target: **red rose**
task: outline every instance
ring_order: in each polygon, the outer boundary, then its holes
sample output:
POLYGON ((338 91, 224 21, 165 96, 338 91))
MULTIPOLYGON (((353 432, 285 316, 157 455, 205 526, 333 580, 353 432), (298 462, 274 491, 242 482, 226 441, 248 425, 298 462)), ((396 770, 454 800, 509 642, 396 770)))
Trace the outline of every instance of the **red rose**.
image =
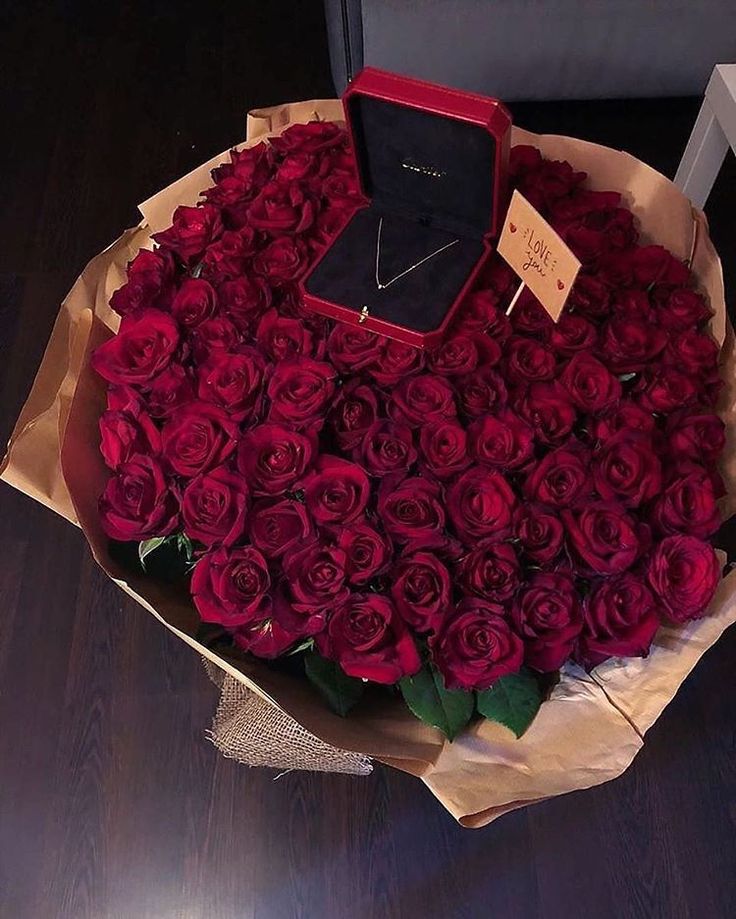
POLYGON ((312 231, 312 247, 319 249, 329 244, 337 235, 346 223, 349 216, 349 211, 338 207, 327 207, 319 212, 316 218, 312 231))
POLYGON ((218 316, 204 321, 192 331, 190 339, 192 346, 195 362, 202 364, 218 352, 224 352, 235 351, 239 345, 241 337, 235 325, 228 319, 222 316, 218 316))
POLYGON ((175 319, 182 325, 186 327, 193 327, 214 315, 217 309, 217 298, 214 288, 205 280, 188 278, 183 281, 172 302, 171 311, 175 319))
POLYGON ((423 468, 440 480, 446 480, 467 467, 471 462, 467 447, 467 434, 464 428, 454 420, 443 420, 430 423, 421 427, 419 436, 423 468))
POLYGON ((655 595, 663 606, 666 614, 673 622, 681 623, 704 616, 720 581, 721 567, 715 552, 710 545, 692 536, 684 535, 674 535, 666 538, 655 547, 649 562, 647 576, 655 595))
POLYGON ((329 415, 330 424, 341 449, 347 451, 354 449, 361 443, 366 433, 377 419, 379 411, 379 401, 373 389, 357 379, 352 379, 340 388, 329 415))
POLYGON ((455 384, 460 409, 466 415, 473 418, 489 413, 493 413, 506 405, 508 398, 507 388, 501 375, 491 368, 483 367, 460 379, 455 384))
POLYGON ((598 283, 603 283, 614 289, 620 289, 630 286, 635 283, 633 267, 633 260, 635 248, 623 250, 613 250, 605 254, 599 259, 597 275, 598 283))
POLYGON ((413 540, 428 539, 442 532, 445 522, 445 513, 439 486, 425 479, 410 476, 395 486, 389 477, 384 479, 378 496, 378 514, 386 531, 399 542, 403 543, 413 540))
POLYGON ((417 373, 424 368, 424 352, 417 348, 391 339, 383 339, 380 347, 380 351, 374 363, 367 365, 365 369, 380 386, 394 386, 409 375, 417 373))
POLYGON ((481 464, 511 469, 515 469, 524 465, 531 458, 533 451, 533 433, 530 427, 517 415, 509 409, 502 409, 495 414, 483 416, 472 423, 468 429, 471 456, 481 464))
POLYGON ((660 461, 652 450, 650 436, 630 430, 622 430, 605 441, 604 445, 595 453, 593 465, 593 480, 600 496, 605 500, 618 499, 627 507, 637 507, 652 498, 660 492, 662 483, 662 470, 660 461))
POLYGON ((589 471, 590 459, 590 452, 573 442, 569 445, 554 449, 532 468, 524 484, 524 491, 529 498, 547 505, 561 508, 578 505, 592 495, 592 484, 589 471))
POLYGON ((286 184, 313 177, 323 168, 322 164, 326 164, 330 161, 326 158, 321 158, 309 153, 292 152, 286 155, 279 165, 276 171, 276 181, 286 184))
POLYGON ((516 383, 525 383, 551 379, 555 375, 556 365, 556 359, 552 351, 541 343, 529 338, 513 336, 506 344, 505 355, 506 374, 509 380, 516 383))
POLYGON ((465 591, 497 603, 503 603, 511 599, 519 586, 521 578, 519 562, 511 544, 495 542, 491 540, 481 540, 462 562, 460 568, 460 580, 465 591))
POLYGON ((644 290, 634 289, 620 289, 613 294, 613 305, 612 310, 615 317, 619 319, 634 320, 640 321, 652 318, 652 311, 648 293, 644 290))
POLYGON ((232 472, 223 465, 196 477, 188 484, 182 495, 182 518, 186 535, 208 546, 215 544, 231 545, 243 534, 248 498, 247 487, 242 477, 232 472))
POLYGON ((405 471, 416 461, 417 453, 414 447, 412 433, 410 427, 385 420, 380 420, 373 423, 366 432, 361 444, 354 452, 355 459, 363 465, 370 475, 380 476, 405 471))
POLYGON ((676 331, 684 331, 703 324, 711 317, 712 312, 702 297, 694 291, 688 288, 679 288, 668 292, 667 298, 661 305, 657 311, 657 321, 666 329, 676 331))
POLYGON ((291 549, 308 541, 312 534, 312 526, 305 508, 298 500, 284 499, 262 499, 254 504, 248 516, 248 534, 253 545, 269 559, 278 558, 291 549))
POLYGON ((540 565, 549 565, 560 553, 564 540, 564 529, 557 512, 540 505, 526 502, 518 508, 514 518, 514 533, 527 557, 540 565))
POLYGON ((713 463, 718 459, 725 446, 725 424, 716 414, 703 412, 697 409, 686 409, 669 416, 667 426, 670 448, 674 454, 697 460, 713 463))
POLYGON ((356 176, 340 173, 333 173, 326 178, 322 184, 321 192, 329 207, 343 209, 355 208, 363 199, 356 176))
POLYGON ((426 551, 410 551, 400 557, 391 572, 391 597, 396 608, 403 620, 416 631, 421 633, 437 632, 449 608, 452 589, 450 575, 446 567, 433 553, 426 551))
POLYGON ((655 283, 672 286, 682 286, 688 282, 690 275, 689 270, 685 264, 675 258, 662 246, 653 245, 638 248, 634 250, 632 262, 634 276, 637 282, 643 286, 648 286, 655 283))
POLYGON ((518 598, 513 609, 513 616, 516 627, 524 642, 525 662, 537 671, 546 672, 557 671, 571 655, 576 639, 582 628, 582 619, 578 596, 572 576, 563 572, 553 573, 539 572, 532 577, 518 598))
POLYGON ((599 335, 595 325, 580 315, 566 312, 562 314, 553 329, 550 338, 551 347, 554 352, 565 357, 569 357, 580 351, 594 350, 599 335))
POLYGON ((429 353, 428 360, 430 369, 435 373, 445 376, 457 376, 466 375, 474 370, 481 362, 483 366, 492 366, 500 361, 501 353, 501 348, 499 344, 488 336, 482 335, 456 334, 445 339, 442 344, 429 353))
POLYGON ((267 659, 273 659, 282 655, 297 641, 317 633, 324 628, 325 618, 323 611, 297 611, 281 592, 277 590, 272 602, 264 611, 268 618, 250 622, 236 630, 233 635, 234 641, 237 646, 257 657, 267 659))
POLYGON ((313 201, 307 197, 299 183, 271 182, 263 187, 248 209, 248 216, 251 226, 272 236, 279 237, 285 234, 301 234, 313 224, 315 210, 313 201))
POLYGON ((152 416, 156 418, 166 418, 176 409, 194 400, 195 396, 192 383, 184 367, 179 364, 172 363, 151 382, 146 399, 147 406, 152 416))
POLYGON ((485 332, 500 344, 511 335, 511 321, 499 307, 499 298, 503 292, 491 290, 482 290, 472 294, 465 299, 452 323, 452 331, 457 334, 471 334, 485 332))
POLYGON ((333 365, 301 356, 284 361, 277 365, 268 385, 267 393, 271 402, 269 416, 270 420, 290 424, 297 428, 302 428, 320 424, 334 394, 336 374, 333 365))
POLYGON ((361 514, 365 508, 370 494, 370 485, 366 473, 360 466, 338 457, 321 454, 317 459, 314 468, 305 481, 304 488, 306 506, 317 525, 342 524, 353 520, 361 514))
POLYGON ((604 326, 599 348, 599 352, 606 364, 616 373, 627 373, 641 371, 647 363, 652 362, 667 344, 667 334, 661 329, 650 322, 629 318, 614 318, 604 326))
POLYGON ((604 442, 621 431, 648 433, 654 432, 655 420, 651 412, 646 411, 636 403, 624 401, 609 414, 593 419, 591 427, 592 436, 596 439, 604 442))
POLYGON ((251 489, 257 495, 280 495, 301 480, 311 463, 313 452, 313 442, 304 435, 275 424, 264 424, 250 430, 243 435, 240 442, 237 459, 238 469, 245 477, 251 489))
POLYGON ((642 538, 645 534, 640 531, 635 522, 620 505, 610 502, 593 502, 577 510, 562 510, 562 519, 566 529, 568 547, 578 570, 583 574, 606 575, 619 573, 631 567, 642 552, 642 538))
POLYGON ((223 313, 230 319, 240 332, 251 335, 260 318, 270 306, 272 297, 270 288, 264 279, 256 276, 243 275, 232 280, 227 280, 218 287, 218 294, 223 313))
POLYGON ((656 599, 642 579, 629 572, 596 583, 584 602, 584 628, 578 639, 575 656, 584 666, 591 668, 612 657, 646 657, 659 624, 656 599))
POLYGON ((719 527, 721 522, 713 480, 706 470, 694 463, 686 463, 676 474, 656 501, 652 515, 652 521, 660 532, 666 534, 683 533, 704 539, 714 534, 719 527))
POLYGON ((223 233, 223 227, 219 210, 211 204, 207 203, 194 207, 181 205, 176 208, 173 215, 171 227, 163 231, 152 235, 153 240, 163 248, 172 251, 188 264, 195 262, 204 252, 207 247, 223 233))
POLYGON ((308 123, 292 125, 279 135, 268 139, 271 145, 278 153, 286 154, 296 151, 300 153, 316 153, 330 149, 344 143, 345 139, 345 132, 336 123, 327 121, 313 121, 308 123))
POLYGON ((567 303, 567 308, 581 314, 587 318, 595 320, 607 316, 610 309, 610 290, 601 280, 590 275, 580 274, 576 280, 571 290, 567 303))
POLYGON ((275 309, 271 309, 263 315, 258 325, 256 333, 256 341, 261 350, 275 363, 297 355, 312 356, 314 351, 314 339, 310 330, 298 319, 280 316, 275 309))
POLYGON ((151 251, 142 248, 127 267, 127 282, 112 294, 110 307, 121 316, 129 315, 150 307, 165 308, 170 300, 172 293, 175 269, 174 261, 170 253, 165 250, 151 251))
POLYGON ((348 599, 349 591, 345 583, 347 557, 343 550, 314 540, 305 546, 293 548, 286 553, 283 559, 283 571, 290 588, 294 608, 303 611, 314 609, 331 610, 348 599))
POLYGON ((382 341, 380 336, 359 326, 354 326, 346 323, 338 322, 334 327, 328 339, 327 346, 328 355, 335 367, 342 372, 349 373, 362 369, 378 359, 381 351, 382 341))
POLYGON ((227 410, 234 420, 241 421, 252 416, 260 404, 265 367, 265 361, 260 353, 254 348, 245 348, 241 352, 233 354, 217 354, 199 368, 199 377, 198 392, 200 399, 219 405, 227 410))
POLYGON ((347 675, 383 684, 394 684, 404 677, 415 674, 421 667, 421 659, 408 629, 392 604, 386 597, 372 593, 364 594, 356 593, 332 614, 326 631, 315 638, 318 650, 324 657, 336 661, 347 675))
POLYGON ((138 385, 146 383, 166 368, 179 344, 179 334, 176 323, 170 316, 157 310, 146 310, 134 317, 124 317, 116 335, 98 347, 91 357, 91 364, 94 370, 108 382, 121 384, 138 385))
POLYGON ((348 580, 353 585, 364 585, 375 577, 384 573, 391 559, 392 547, 388 538, 367 524, 356 520, 348 527, 341 527, 337 533, 337 546, 345 553, 346 559, 345 567, 348 580))
POLYGON ((583 411, 593 413, 601 412, 619 400, 621 396, 621 384, 603 364, 587 353, 578 353, 570 360, 559 380, 568 391, 574 404, 583 411))
POLYGON ((176 530, 179 525, 179 501, 166 478, 157 460, 149 456, 137 455, 119 466, 114 476, 109 479, 99 502, 99 511, 103 529, 110 538, 121 541, 143 540, 151 537, 168 535, 176 530))
POLYGON ((172 413, 162 429, 162 454, 169 467, 178 474, 187 477, 192 477, 224 462, 235 451, 238 435, 238 427, 223 408, 199 400, 182 406, 172 413))
POLYGON ((161 449, 161 438, 158 430, 146 412, 138 409, 133 412, 127 411, 105 411, 100 418, 99 425, 101 438, 100 449, 107 466, 112 469, 116 469, 123 463, 127 463, 135 454, 158 455, 161 449))
POLYGON ((702 375, 717 369, 720 347, 710 335, 692 329, 687 331, 673 334, 663 357, 665 362, 681 369, 687 373, 702 375))
POLYGON ((668 414, 678 409, 691 405, 697 400, 698 394, 697 388, 691 377, 672 367, 660 365, 646 369, 635 388, 641 407, 650 412, 661 414, 668 414))
POLYGON ((511 325, 516 333, 523 336, 528 336, 543 341, 548 340, 553 330, 555 324, 550 315, 539 302, 527 287, 522 291, 511 315, 511 325))
POLYGON ((239 230, 231 230, 225 231, 218 241, 209 246, 203 258, 203 275, 214 282, 219 284, 226 281, 235 279, 244 273, 248 259, 254 254, 256 239, 253 227, 247 226, 239 230))
POLYGON ((537 439, 543 444, 552 445, 560 443, 570 434, 577 418, 577 413, 571 401, 567 390, 557 381, 530 384, 520 392, 515 403, 515 407, 520 416, 531 426, 537 439))
POLYGON ((411 425, 419 425, 455 416, 456 412, 453 390, 444 378, 431 374, 420 374, 406 379, 396 387, 392 394, 388 413, 397 421, 411 425))
POLYGON ((273 240, 254 257, 253 264, 255 271, 266 278, 274 285, 278 286, 298 279, 306 267, 308 253, 305 245, 302 240, 284 236, 273 240))
POLYGON ((268 614, 269 603, 268 594, 271 584, 268 568, 264 557, 253 547, 229 547, 221 546, 204 554, 195 567, 191 582, 191 593, 201 619, 205 622, 218 623, 230 629, 261 620, 268 614))
POLYGON ((542 155, 538 148, 530 145, 519 144, 511 148, 509 162, 509 170, 511 175, 515 177, 523 176, 533 172, 541 166, 542 161, 542 155))
POLYGON ((235 149, 231 150, 229 155, 230 161, 221 164, 212 170, 212 179, 220 185, 225 179, 234 177, 241 181, 250 191, 251 196, 266 180, 272 166, 272 149, 264 142, 257 145, 239 150, 235 149))
POLYGON ((460 476, 449 490, 447 498, 447 510, 458 536, 464 543, 471 545, 476 541, 487 536, 493 536, 500 540, 510 534, 512 515, 517 500, 509 484, 499 472, 478 467, 472 467, 460 476))
POLYGON ((449 689, 482 690, 489 688, 499 678, 508 674, 518 672, 523 662, 523 645, 520 638, 513 630, 501 606, 478 598, 464 598, 452 614, 446 617, 441 631, 429 641, 433 661, 444 678, 445 686, 449 689))
POLYGON ((565 242, 586 268, 590 269, 596 266, 600 258, 609 248, 605 233, 599 230, 581 223, 576 223, 565 228, 561 235, 565 242))

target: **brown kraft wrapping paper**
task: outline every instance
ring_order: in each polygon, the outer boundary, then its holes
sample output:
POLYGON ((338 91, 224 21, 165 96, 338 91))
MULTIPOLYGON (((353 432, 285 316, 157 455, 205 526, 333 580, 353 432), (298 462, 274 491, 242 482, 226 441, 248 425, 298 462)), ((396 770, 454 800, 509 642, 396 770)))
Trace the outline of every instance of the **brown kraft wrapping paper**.
MULTIPOLYGON (((97 515, 97 499, 108 476, 98 449, 98 419, 105 404, 105 385, 89 368, 89 353, 117 330, 118 318, 107 305, 112 292, 123 283, 126 264, 140 247, 151 247, 150 234, 167 227, 176 204, 195 204, 201 190, 211 184, 210 170, 228 156, 226 150, 140 205, 143 219, 87 265, 62 305, 36 379, 13 432, 0 472, 0 478, 82 527, 96 560, 116 583, 190 646, 328 743, 344 749, 358 751, 420 777, 442 804, 465 826, 481 827, 509 810, 559 794, 600 784, 623 773, 643 744, 643 737, 702 655, 736 619, 736 574, 723 579, 707 618, 681 626, 660 628, 648 659, 609 660, 589 673, 568 665, 528 731, 518 740, 504 726, 481 720, 450 744, 435 730, 417 721, 400 702, 370 695, 345 720, 329 712, 308 683, 271 669, 234 651, 213 651, 203 643, 199 620, 187 593, 120 569, 110 557, 97 515)), ((736 510, 736 358, 733 333, 727 321, 720 262, 710 240, 706 220, 666 178, 626 153, 567 137, 533 134, 514 128, 513 143, 532 143, 551 159, 569 159, 576 168, 587 171, 591 188, 619 190, 638 218, 644 239, 664 245, 682 259, 690 259, 699 285, 715 311, 710 330, 722 345, 722 372, 726 382, 719 409, 728 427, 727 446, 721 467, 729 494, 723 500, 724 517, 736 510)), ((318 99, 249 113, 246 145, 252 145, 292 124, 312 120, 343 120, 339 101, 318 99)))

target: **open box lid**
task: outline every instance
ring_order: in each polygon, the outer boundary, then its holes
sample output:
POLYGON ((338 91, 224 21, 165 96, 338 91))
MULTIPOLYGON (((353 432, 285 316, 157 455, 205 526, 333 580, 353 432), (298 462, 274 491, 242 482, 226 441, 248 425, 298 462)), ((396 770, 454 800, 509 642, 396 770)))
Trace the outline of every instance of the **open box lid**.
POLYGON ((355 152, 362 192, 376 206, 470 237, 497 236, 500 230, 507 203, 507 165, 510 139, 511 117, 502 103, 495 99, 451 89, 366 67, 351 83, 343 97, 347 121, 355 152))

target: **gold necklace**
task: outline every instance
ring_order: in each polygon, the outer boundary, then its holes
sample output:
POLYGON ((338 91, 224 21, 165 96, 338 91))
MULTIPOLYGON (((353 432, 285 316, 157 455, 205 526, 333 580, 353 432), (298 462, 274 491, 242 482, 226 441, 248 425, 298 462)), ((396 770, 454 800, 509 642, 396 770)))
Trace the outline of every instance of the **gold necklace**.
POLYGON ((394 283, 422 265, 429 260, 455 245, 460 241, 458 238, 443 246, 428 255, 384 283, 380 280, 379 271, 383 222, 384 218, 382 216, 379 221, 376 244, 375 275, 375 281, 378 290, 383 290, 389 287, 394 283))

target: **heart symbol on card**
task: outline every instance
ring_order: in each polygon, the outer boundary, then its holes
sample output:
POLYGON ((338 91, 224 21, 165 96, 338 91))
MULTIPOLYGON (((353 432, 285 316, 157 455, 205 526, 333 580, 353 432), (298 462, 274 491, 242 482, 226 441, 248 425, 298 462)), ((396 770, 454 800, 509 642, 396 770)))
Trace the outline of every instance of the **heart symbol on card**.
POLYGON ((511 233, 515 233, 517 230, 517 226, 512 223, 509 224, 509 229, 511 233))
POLYGON ((563 290, 565 286, 563 282, 562 281, 558 279, 557 282, 557 287, 559 291, 563 290))

